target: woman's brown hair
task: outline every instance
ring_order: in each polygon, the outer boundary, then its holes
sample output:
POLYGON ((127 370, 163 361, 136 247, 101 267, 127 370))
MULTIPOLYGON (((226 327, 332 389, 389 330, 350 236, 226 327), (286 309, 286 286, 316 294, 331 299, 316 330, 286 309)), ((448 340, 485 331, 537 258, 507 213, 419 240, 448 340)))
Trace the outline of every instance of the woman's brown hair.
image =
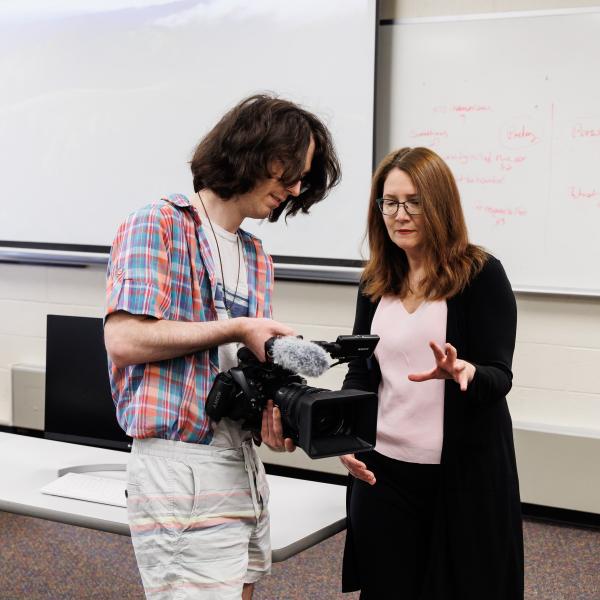
POLYGON ((369 243, 370 255, 362 276, 363 292, 374 301, 386 294, 405 296, 409 291, 408 273, 409 265, 405 252, 390 239, 383 217, 376 203, 376 199, 382 196, 385 181, 390 171, 397 168, 405 172, 410 178, 422 203, 422 215, 425 257, 425 275, 421 283, 421 290, 425 297, 431 300, 448 298, 460 292, 481 269, 488 256, 482 248, 469 243, 467 229, 455 180, 448 166, 435 152, 423 147, 397 149, 387 155, 377 167, 372 180, 366 237, 369 243))
POLYGON ((307 190, 296 197, 291 197, 272 212, 269 221, 276 221, 283 212, 292 216, 299 212, 307 213, 310 207, 324 198, 332 187, 339 182, 341 175, 339 163, 330 134, 326 126, 315 115, 289 101, 265 94, 260 94, 244 99, 227 113, 200 142, 195 150, 191 163, 195 192, 208 187, 224 200, 250 191, 262 180, 272 177, 270 169, 276 161, 284 167, 280 178, 284 184, 292 185, 301 178, 305 167, 305 159, 312 136, 315 143, 315 150, 310 171, 302 180, 309 185, 307 190))

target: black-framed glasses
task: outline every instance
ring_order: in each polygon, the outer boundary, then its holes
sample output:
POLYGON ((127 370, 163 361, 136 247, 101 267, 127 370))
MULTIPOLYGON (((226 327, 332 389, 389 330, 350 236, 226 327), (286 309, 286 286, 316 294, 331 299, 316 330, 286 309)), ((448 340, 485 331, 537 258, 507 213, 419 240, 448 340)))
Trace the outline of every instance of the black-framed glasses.
POLYGON ((299 194, 303 194, 311 188, 311 184, 308 180, 308 176, 304 176, 300 178, 300 190, 299 194))
POLYGON ((300 189, 299 194, 302 194, 309 190, 311 186, 310 182, 308 181, 308 177, 309 176, 305 175, 290 184, 289 185, 282 181, 283 185, 284 185, 286 190, 288 190, 296 186, 299 181, 300 183, 300 189))
POLYGON ((412 198, 402 202, 394 199, 382 198, 377 198, 376 202, 382 214, 386 216, 395 216, 402 205, 407 214, 412 215, 418 215, 423 213, 422 204, 420 198, 412 198))
POLYGON ((309 180, 309 175, 308 173, 297 179, 291 182, 284 182, 282 178, 278 177, 273 177, 278 181, 284 186, 286 190, 288 190, 296 186, 299 181, 300 183, 300 188, 299 195, 303 194, 311 188, 311 184, 309 180))

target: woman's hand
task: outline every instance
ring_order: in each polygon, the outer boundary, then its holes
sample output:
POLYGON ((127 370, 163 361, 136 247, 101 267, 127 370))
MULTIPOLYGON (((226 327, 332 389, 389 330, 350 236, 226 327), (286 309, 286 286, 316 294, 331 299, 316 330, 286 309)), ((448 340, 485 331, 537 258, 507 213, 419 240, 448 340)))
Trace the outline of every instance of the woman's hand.
POLYGON ((296 447, 291 438, 283 438, 283 429, 281 421, 281 413, 279 408, 273 404, 273 400, 269 400, 262 413, 261 440, 272 450, 280 452, 293 452, 296 447))
POLYGON ((372 485, 376 483, 376 480, 374 474, 368 470, 365 464, 355 458, 354 454, 347 454, 339 457, 342 463, 352 476, 372 485))
POLYGON ((473 379, 476 369, 474 365, 457 357, 457 351, 450 343, 445 344, 445 351, 433 341, 429 344, 433 352, 436 362, 436 367, 427 372, 407 375, 410 381, 420 382, 435 379, 452 379, 459 384, 461 391, 466 391, 469 384, 473 379))

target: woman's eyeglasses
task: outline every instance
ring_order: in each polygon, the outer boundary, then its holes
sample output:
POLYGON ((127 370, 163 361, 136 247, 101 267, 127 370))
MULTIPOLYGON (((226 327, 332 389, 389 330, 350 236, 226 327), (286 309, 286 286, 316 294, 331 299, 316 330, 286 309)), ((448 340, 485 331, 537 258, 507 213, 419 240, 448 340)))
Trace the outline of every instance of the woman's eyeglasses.
POLYGON ((382 198, 377 198, 376 202, 382 214, 386 216, 395 216, 402 205, 407 215, 417 215, 422 214, 422 204, 420 199, 416 198, 409 199, 402 202, 394 199, 382 198))

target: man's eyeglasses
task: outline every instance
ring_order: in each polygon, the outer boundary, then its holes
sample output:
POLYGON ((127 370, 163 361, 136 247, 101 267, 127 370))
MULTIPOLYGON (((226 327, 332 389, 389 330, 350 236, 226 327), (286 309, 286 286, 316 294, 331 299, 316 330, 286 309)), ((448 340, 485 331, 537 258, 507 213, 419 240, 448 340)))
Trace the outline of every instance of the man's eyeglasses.
POLYGON ((300 183, 300 188, 299 195, 304 193, 310 189, 311 185, 309 179, 309 174, 307 174, 294 181, 290 182, 285 182, 279 177, 275 177, 276 180, 282 183, 286 190, 288 190, 296 186, 299 181, 300 183))
POLYGON ((379 198, 375 200, 383 215, 388 216, 395 216, 402 205, 407 214, 412 215, 418 215, 423 213, 421 199, 415 198, 409 199, 403 202, 393 199, 383 198, 379 198))
POLYGON ((300 194, 302 194, 309 190, 311 186, 310 182, 307 180, 307 176, 303 176, 300 180, 300 194))

